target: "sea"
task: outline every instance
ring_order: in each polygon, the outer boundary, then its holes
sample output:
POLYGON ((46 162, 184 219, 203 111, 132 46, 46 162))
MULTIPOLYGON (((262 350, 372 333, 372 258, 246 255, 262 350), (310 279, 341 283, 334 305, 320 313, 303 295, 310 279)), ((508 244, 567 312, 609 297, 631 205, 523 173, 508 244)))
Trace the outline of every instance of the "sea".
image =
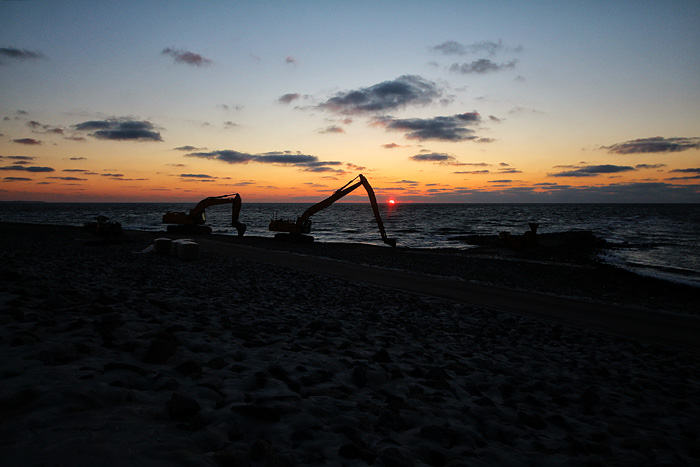
MULTIPOLYGON (((436 204, 399 203, 379 205, 388 236, 396 239, 398 247, 467 249, 474 247, 456 238, 468 235, 496 235, 504 230, 518 235, 528 230, 531 222, 539 223, 538 233, 554 233, 586 229, 611 244, 599 257, 602 262, 640 274, 700 287, 700 204, 436 204)), ((0 202, 0 221, 81 226, 101 215, 121 223, 123 230, 163 231, 162 217, 165 212, 176 211, 187 212, 195 206, 191 203, 104 203, 0 202)), ((370 205, 365 203, 336 203, 312 216, 311 233, 317 242, 363 243, 383 245, 370 205)), ((247 225, 246 235, 271 237, 275 234, 267 229, 270 219, 283 217, 294 220, 310 205, 287 203, 244 203, 239 220, 247 225)), ((231 204, 208 207, 206 211, 207 222, 216 234, 237 235, 231 224, 231 204)))

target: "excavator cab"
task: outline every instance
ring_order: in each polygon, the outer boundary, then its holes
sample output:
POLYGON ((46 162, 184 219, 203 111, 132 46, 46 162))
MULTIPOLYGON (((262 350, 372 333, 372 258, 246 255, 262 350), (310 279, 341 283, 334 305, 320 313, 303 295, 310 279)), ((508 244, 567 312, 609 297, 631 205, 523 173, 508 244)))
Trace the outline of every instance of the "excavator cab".
POLYGON ((296 222, 284 219, 272 219, 269 225, 269 231, 279 232, 274 238, 296 241, 300 241, 313 242, 313 237, 304 234, 310 233, 311 225, 311 221, 310 217, 356 189, 361 185, 366 189, 383 242, 393 247, 396 247, 396 240, 392 238, 388 238, 385 231, 374 192, 366 178, 361 173, 356 178, 352 180, 338 190, 332 195, 326 199, 308 208, 302 215, 297 218, 296 222))

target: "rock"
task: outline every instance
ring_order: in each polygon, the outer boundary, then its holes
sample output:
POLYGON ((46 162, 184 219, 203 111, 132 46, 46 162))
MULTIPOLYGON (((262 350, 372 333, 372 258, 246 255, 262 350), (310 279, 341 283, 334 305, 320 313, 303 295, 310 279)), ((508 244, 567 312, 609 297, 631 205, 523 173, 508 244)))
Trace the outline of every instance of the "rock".
POLYGON ((272 444, 268 440, 262 439, 257 439, 252 445, 250 451, 251 459, 256 460, 265 460, 268 465, 276 465, 277 455, 276 451, 272 444))
POLYGON ((367 378, 367 368, 362 365, 357 365, 353 370, 352 375, 352 379, 355 385, 359 387, 364 387, 367 383, 368 379, 367 378))
POLYGON ((211 368, 215 370, 219 370, 223 368, 227 365, 226 361, 222 358, 220 357, 214 357, 205 364, 204 366, 211 368))
POLYGON ((376 352, 373 357, 374 361, 378 363, 389 363, 393 362, 387 350, 383 348, 376 352))
POLYGON ((536 429, 543 429, 547 427, 547 423, 539 414, 530 413, 519 411, 517 414, 519 421, 524 425, 536 429))
POLYGON ((161 338, 156 338, 152 340, 146 353, 142 360, 144 363, 163 364, 167 362, 168 358, 174 354, 176 350, 176 345, 173 341, 161 338))
POLYGON ((178 421, 189 421, 200 411, 201 407, 199 403, 189 396, 177 393, 173 393, 170 399, 166 404, 166 407, 171 418, 178 421))
POLYGON ((455 436, 449 429, 435 425, 428 425, 423 427, 422 427, 419 433, 421 437, 438 443, 447 448, 449 448, 452 446, 455 436))
POLYGON ((365 460, 368 464, 373 463, 377 456, 374 452, 356 443, 349 443, 340 447, 338 451, 339 455, 346 459, 361 459, 365 460))
POLYGON ((595 405, 600 404, 600 398, 596 391, 592 389, 587 389, 578 397, 577 401, 586 408, 591 408, 595 405))
POLYGON ((381 451, 374 465, 389 467, 409 467, 414 465, 415 461, 411 453, 406 449, 392 446, 386 448, 381 451))
POLYGON ((399 412, 387 409, 383 409, 378 415, 376 423, 377 428, 389 431, 402 432, 409 428, 409 425, 399 412))
POLYGON ((179 365, 175 368, 178 372, 185 376, 193 376, 191 377, 200 376, 203 370, 201 365, 196 361, 192 360, 188 360, 179 365))
POLYGON ((282 414, 282 410, 275 407, 270 407, 251 404, 246 404, 242 405, 236 405, 230 408, 232 411, 240 414, 246 416, 269 422, 278 422, 280 419, 282 414))

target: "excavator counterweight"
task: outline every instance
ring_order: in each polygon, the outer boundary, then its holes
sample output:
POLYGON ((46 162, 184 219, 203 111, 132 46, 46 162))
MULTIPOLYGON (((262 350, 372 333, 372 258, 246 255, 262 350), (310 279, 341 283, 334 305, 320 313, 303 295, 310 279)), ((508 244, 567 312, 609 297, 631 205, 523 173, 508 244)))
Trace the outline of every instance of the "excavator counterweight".
POLYGON ((301 234, 310 233, 311 223, 310 217, 316 213, 328 207, 336 201, 353 191, 357 188, 362 185, 367 192, 373 211, 383 242, 393 247, 396 247, 396 240, 392 238, 387 237, 380 214, 374 191, 365 177, 361 173, 356 178, 352 180, 338 190, 328 198, 308 208, 302 215, 297 218, 296 222, 290 220, 280 219, 272 219, 269 225, 269 230, 282 233, 275 236, 286 235, 295 240, 307 239, 305 241, 313 241, 313 237, 305 236, 301 234))
POLYGON ((167 231, 174 232, 200 234, 211 233, 211 228, 205 225, 206 218, 205 213, 206 208, 211 206, 223 204, 232 204, 232 215, 231 224, 237 231, 239 236, 243 236, 247 226, 239 221, 239 216, 241 208, 241 196, 237 193, 206 198, 200 201, 193 209, 188 212, 168 212, 164 214, 162 221, 165 224, 170 224, 167 231))

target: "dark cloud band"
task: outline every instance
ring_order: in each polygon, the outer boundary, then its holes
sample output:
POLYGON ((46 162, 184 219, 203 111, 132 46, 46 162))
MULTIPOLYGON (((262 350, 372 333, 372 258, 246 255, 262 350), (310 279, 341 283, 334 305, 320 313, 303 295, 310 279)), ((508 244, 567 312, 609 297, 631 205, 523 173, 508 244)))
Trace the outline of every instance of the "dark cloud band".
POLYGON ((619 173, 623 172, 636 171, 635 167, 628 166, 606 165, 597 165, 595 166, 588 166, 579 168, 574 170, 561 172, 547 175, 554 177, 592 177, 604 174, 619 173))
POLYGON ((374 120, 375 124, 383 126, 389 131, 404 131, 406 138, 422 141, 431 140, 454 142, 471 140, 475 140, 479 138, 474 134, 474 130, 467 127, 477 125, 480 121, 480 115, 476 112, 468 112, 470 113, 459 114, 451 116, 441 116, 425 119, 413 118, 415 119, 395 119, 391 117, 379 117, 374 120))
POLYGON ((82 122, 73 126, 76 131, 90 131, 89 136, 99 139, 105 140, 126 141, 139 141, 146 142, 150 141, 163 142, 162 138, 159 132, 154 131, 155 127, 152 123, 145 121, 132 120, 124 118, 115 118, 112 119, 82 122))
POLYGON ((691 149, 700 149, 700 137, 674 137, 670 138, 658 137, 651 137, 632 140, 607 146, 602 146, 601 149, 607 149, 609 153, 623 154, 646 153, 680 152, 691 149))
POLYGON ((289 151, 274 152, 259 154, 253 154, 245 153, 233 150, 218 150, 220 151, 202 152, 194 152, 185 155, 188 157, 192 157, 217 160, 231 164, 239 164, 256 163, 285 165, 304 168, 309 171, 338 170, 329 168, 328 166, 335 166, 343 164, 338 161, 319 161, 316 156, 300 154, 289 151))
POLYGON ((434 83, 414 75, 405 75, 391 81, 387 81, 365 88, 339 93, 318 106, 322 109, 348 115, 388 111, 402 108, 409 105, 427 105, 442 96, 442 90, 434 83))

